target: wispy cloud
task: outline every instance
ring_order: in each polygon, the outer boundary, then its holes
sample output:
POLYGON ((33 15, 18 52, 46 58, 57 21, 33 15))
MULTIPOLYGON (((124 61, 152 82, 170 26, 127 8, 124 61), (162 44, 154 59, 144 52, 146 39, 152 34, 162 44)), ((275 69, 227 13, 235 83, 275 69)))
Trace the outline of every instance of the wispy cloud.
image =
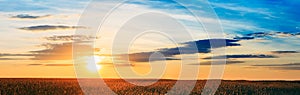
POLYGON ((11 56, 34 56, 34 54, 15 54, 3 53, 1 54, 0 52, 0 57, 11 56))
POLYGON ((291 63, 287 64, 267 64, 253 65, 251 66, 258 67, 262 67, 271 69, 280 70, 300 70, 300 63, 291 63))
POLYGON ((74 66, 74 64, 28 64, 28 66, 74 66))
POLYGON ((32 0, 24 0, 20 1, 12 0, 0 0, 0 6, 2 7, 0 10, 0 11, 7 12, 25 12, 23 11, 30 12, 48 12, 46 13, 52 12, 56 12, 61 11, 66 12, 66 11, 68 12, 73 10, 77 10, 78 13, 78 10, 82 9, 87 5, 89 1, 87 0, 82 0, 66 1, 60 0, 46 1, 48 2, 41 0, 42 1, 32 0), (74 6, 75 5, 77 6, 74 6))
POLYGON ((255 65, 251 65, 254 66, 300 66, 300 63, 290 63, 288 64, 267 64, 255 65))
POLYGON ((0 58, 0 60, 31 60, 31 58, 0 58))
POLYGON ((34 26, 26 27, 18 28, 22 30, 35 31, 39 31, 54 30, 59 30, 64 29, 62 30, 71 29, 84 29, 87 27, 79 26, 71 26, 57 25, 58 26, 54 25, 37 25, 39 26, 34 26))
POLYGON ((130 66, 131 67, 136 66, 136 64, 128 63, 129 64, 123 63, 116 63, 118 64, 114 63, 108 63, 110 62, 106 63, 104 62, 101 62, 97 63, 98 65, 105 66, 122 66, 120 67, 124 66, 125 67, 130 66))
POLYGON ((27 53, 29 54, 17 54, 7 53, 3 53, 1 54, 0 52, 0 60, 31 60, 31 57, 35 56, 35 54, 27 53))
POLYGON ((87 35, 56 35, 52 36, 46 37, 43 38, 49 41, 68 41, 77 42, 86 41, 90 41, 94 39, 96 39, 99 37, 95 37, 87 35))
POLYGON ((284 70, 300 70, 300 67, 270 67, 270 69, 284 70))
POLYGON ((249 33, 242 36, 233 37, 235 38, 233 39, 242 40, 247 40, 258 39, 262 39, 277 38, 285 38, 294 37, 298 37, 300 34, 300 32, 293 32, 295 33, 287 32, 255 32, 253 33, 249 33))
POLYGON ((256 38, 254 37, 235 37, 232 39, 241 40, 251 40, 256 38))
POLYGON ((213 6, 221 8, 230 10, 235 11, 249 13, 254 13, 266 15, 272 17, 273 17, 272 14, 272 12, 268 12, 268 9, 262 8, 252 8, 244 7, 242 6, 229 3, 212 3, 213 6))
POLYGON ((35 16, 27 14, 20 14, 18 15, 10 17, 12 18, 25 19, 37 19, 51 16, 51 15, 37 16, 35 16))

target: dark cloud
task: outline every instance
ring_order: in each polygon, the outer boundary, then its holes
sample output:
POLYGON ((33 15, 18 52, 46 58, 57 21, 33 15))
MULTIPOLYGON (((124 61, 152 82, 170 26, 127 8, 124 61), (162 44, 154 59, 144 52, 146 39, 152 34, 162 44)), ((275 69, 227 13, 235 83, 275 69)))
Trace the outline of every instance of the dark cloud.
MULTIPOLYGON (((166 58, 152 58, 151 61, 166 60, 170 60, 170 59, 174 60, 174 58, 172 58, 174 55, 185 54, 205 53, 207 53, 211 52, 211 42, 216 42, 216 45, 215 43, 214 48, 218 48, 232 46, 240 46, 240 44, 236 42, 240 41, 239 40, 225 39, 206 39, 202 40, 194 41, 182 43, 183 46, 179 47, 171 48, 165 48, 159 49, 156 51, 148 52, 144 52, 129 54, 129 59, 130 61, 143 62, 148 62, 151 55, 156 53, 160 53, 166 58), (221 42, 224 41, 225 43, 224 45, 217 42, 221 42), (196 44, 197 49, 195 51, 194 46, 196 44)), ((122 57, 123 56, 128 56, 126 55, 121 55, 121 60, 122 59, 126 61, 127 57, 122 57)))
POLYGON ((226 61, 226 64, 222 64, 224 63, 221 61, 206 61, 208 62, 204 62, 193 64, 188 64, 190 65, 228 65, 235 64, 244 63, 244 61, 226 61))
POLYGON ((300 53, 297 51, 272 51, 270 52, 276 54, 280 54, 293 53, 300 53))
POLYGON ((222 56, 208 57, 202 59, 222 59, 227 58, 225 59, 238 58, 279 58, 277 56, 271 55, 263 55, 265 54, 255 55, 250 54, 246 55, 230 55, 222 56))
POLYGON ((296 32, 298 33, 294 33, 293 35, 298 36, 296 35, 300 35, 300 32, 296 32))
MULTIPOLYGON (((186 46, 182 48, 184 49, 182 50, 187 50, 195 44, 193 43, 196 43, 198 50, 197 54, 198 53, 207 53, 211 52, 211 48, 219 48, 223 47, 232 46, 242 46, 238 43, 236 43, 240 40, 228 39, 206 39, 202 40, 187 42, 182 44, 186 46), (212 47, 211 43, 215 43, 214 44, 213 46, 215 47, 212 47), (224 41, 225 43, 223 44, 219 42, 221 42, 224 41)), ((192 54, 195 52, 190 53, 192 54)))
POLYGON ((25 27, 19 28, 19 29, 31 31, 42 31, 51 30, 66 29, 76 29, 83 28, 83 29, 87 27, 79 26, 69 26, 57 25, 59 26, 51 25, 38 25, 40 26, 35 26, 25 27))
POLYGON ((248 37, 244 36, 246 37, 236 37, 233 39, 240 40, 251 40, 256 38, 252 37, 248 37))
POLYGON ((239 40, 223 39, 203 39, 205 40, 192 41, 190 42, 182 43, 183 47, 169 48, 167 48, 159 49, 158 53, 159 52, 163 54, 165 55, 163 56, 167 56, 169 57, 174 55, 183 54, 179 51, 181 50, 186 52, 183 53, 189 54, 202 53, 207 53, 211 52, 211 48, 212 48, 211 42, 220 42, 225 41, 225 44, 223 45, 216 43, 215 47, 213 48, 218 48, 230 46, 240 46, 240 44, 236 42, 240 41, 239 40), (193 50, 194 45, 195 43, 198 50, 196 51, 193 50))
POLYGON ((79 42, 86 41, 90 41, 97 38, 97 37, 90 36, 86 35, 53 35, 55 36, 45 37, 43 38, 49 41, 68 41, 79 42))
POLYGON ((26 19, 35 19, 42 18, 50 16, 51 15, 38 16, 34 16, 27 14, 20 14, 18 15, 10 17, 13 18, 26 19))
POLYGON ((182 59, 176 58, 166 58, 166 60, 180 60, 182 59))

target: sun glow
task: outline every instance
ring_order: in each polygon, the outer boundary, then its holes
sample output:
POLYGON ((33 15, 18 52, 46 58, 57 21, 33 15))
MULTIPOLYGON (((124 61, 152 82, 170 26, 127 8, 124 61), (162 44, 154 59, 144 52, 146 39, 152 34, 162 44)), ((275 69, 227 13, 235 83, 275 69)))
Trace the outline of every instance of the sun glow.
POLYGON ((87 69, 90 71, 96 72, 102 68, 102 66, 98 63, 103 62, 101 61, 105 58, 102 56, 90 56, 92 57, 88 57, 87 60, 87 69))

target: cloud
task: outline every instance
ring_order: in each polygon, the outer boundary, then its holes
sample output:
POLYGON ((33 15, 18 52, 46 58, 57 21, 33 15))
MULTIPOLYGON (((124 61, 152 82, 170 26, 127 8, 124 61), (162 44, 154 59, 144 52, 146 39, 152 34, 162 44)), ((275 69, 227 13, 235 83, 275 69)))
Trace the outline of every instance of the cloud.
POLYGON ((256 38, 253 37, 235 37, 232 39, 241 40, 251 40, 256 38))
POLYGON ((220 61, 205 61, 207 62, 202 62, 194 64, 188 64, 191 65, 228 65, 235 64, 244 63, 244 61, 226 61, 226 64, 221 64, 224 62, 220 61), (214 62, 214 64, 211 63, 214 62))
POLYGON ((281 54, 294 53, 300 53, 297 51, 271 51, 271 53, 277 54, 281 54))
POLYGON ((45 64, 47 65, 43 65, 46 66, 75 66, 72 64, 45 64))
POLYGON ((300 70, 300 67, 270 67, 270 69, 274 69, 285 70, 300 70))
POLYGON ((90 47, 92 46, 86 45, 86 44, 90 42, 94 37, 81 35, 73 36, 75 35, 71 35, 69 36, 57 36, 45 37, 45 39, 53 41, 66 41, 68 42, 52 43, 45 43, 40 45, 40 47, 44 47, 43 48, 39 50, 29 51, 26 53, 15 54, 11 53, 0 53, 0 60, 68 60, 72 59, 73 53, 73 45, 75 45, 78 50, 79 53, 83 54, 88 55, 85 51, 88 51, 88 49, 92 49, 99 52, 100 50, 101 49, 90 47))
POLYGON ((35 56, 35 54, 18 54, 4 53, 0 53, 0 60, 30 60, 30 56, 31 57, 35 56), (1 58, 2 57, 4 58, 1 58), (20 58, 21 57, 23 58, 20 58))
MULTIPOLYGON (((130 61, 143 62, 148 62, 151 55, 156 53, 160 53, 166 58, 152 58, 151 61, 168 60, 180 60, 178 59, 171 58, 175 55, 184 54, 206 53, 212 52, 211 51, 211 42, 219 42, 225 41, 226 45, 222 45, 218 43, 216 43, 215 47, 213 48, 218 48, 230 46, 240 46, 240 44, 236 43, 240 40, 224 39, 205 39, 203 40, 193 41, 182 43, 183 46, 179 47, 171 48, 162 48, 155 51, 148 52, 144 52, 129 54, 129 59, 130 61), (194 50, 193 46, 194 48, 195 43, 196 44, 198 50, 194 50), (180 52, 181 51, 183 52, 180 52)), ((121 59, 126 60, 127 60, 127 57, 123 57, 128 55, 121 55, 121 59)))
POLYGON ((251 66, 259 67, 263 67, 271 69, 282 70, 300 70, 300 63, 290 63, 288 64, 267 64, 257 65, 253 65, 251 66))
POLYGON ((50 15, 38 16, 34 16, 27 14, 18 14, 20 15, 13 16, 10 18, 14 18, 25 19, 36 19, 52 16, 50 15))
POLYGON ((28 66, 74 66, 74 64, 28 64, 28 66))
POLYGON ((218 48, 232 46, 240 46, 242 45, 236 42, 239 42, 239 40, 229 39, 205 39, 203 40, 194 41, 188 42, 182 44, 185 45, 184 49, 187 48, 185 49, 189 49, 190 46, 191 48, 193 44, 196 43, 198 50, 197 54, 198 53, 207 53, 211 52, 211 47, 212 49, 211 45, 212 47, 211 43, 214 43, 214 48, 218 48), (222 42, 222 41, 226 42, 223 44, 217 42, 222 42))
POLYGON ((107 63, 102 62, 98 63, 99 65, 106 66, 118 66, 125 67, 129 66, 133 67, 137 65, 130 63, 129 64, 123 63, 122 64, 120 63, 117 64, 113 63, 107 63))
MULTIPOLYGON (((32 59, 35 60, 68 60, 72 59, 73 47, 73 43, 71 42, 68 43, 56 44, 47 43, 42 45, 42 46, 46 48, 45 49, 34 51, 29 51, 33 54, 35 54, 34 58, 32 59)), ((89 49, 93 49, 93 48, 87 45, 80 44, 76 44, 77 48, 82 50, 77 52, 84 53, 85 50, 89 49)))
POLYGON ((99 37, 95 37, 86 35, 53 35, 55 36, 45 37, 43 38, 49 41, 66 41, 79 42, 86 41, 90 41, 94 39, 96 39, 99 37))
POLYGON ((42 66, 44 64, 28 64, 28 66, 42 66))
POLYGON ((1 54, 0 52, 0 57, 13 56, 34 56, 34 54, 15 54, 3 53, 1 54))
POLYGON ((270 12, 265 11, 268 9, 258 8, 252 8, 244 7, 240 5, 238 5, 227 3, 212 3, 213 6, 229 10, 241 12, 248 13, 252 13, 261 14, 265 15, 270 16, 272 17, 272 13, 270 12))
POLYGON ((20 1, 12 0, 0 0, 0 6, 2 7, 0 10, 2 12, 31 12, 48 13, 55 13, 60 12, 58 13, 75 12, 79 12, 77 11, 85 8, 85 7, 89 2, 86 0, 80 0, 68 1, 60 0, 50 1, 44 2, 46 1, 32 0, 24 0, 20 1), (77 6, 74 6, 75 5, 77 6))
POLYGON ((39 31, 54 30, 69 29, 84 29, 87 27, 79 26, 71 26, 57 25, 59 26, 51 25, 38 25, 40 26, 35 26, 25 27, 19 28, 19 29, 31 31, 39 31))
MULTIPOLYGON (((234 1, 228 0, 226 1, 215 0, 211 1, 214 8, 216 12, 220 17, 222 19, 229 19, 237 21, 239 21, 247 23, 251 23, 257 27, 258 28, 262 28, 258 30, 259 31, 278 31, 295 32, 299 32, 299 27, 297 30, 299 19, 300 21, 300 19, 296 17, 299 15, 299 12, 293 9, 298 8, 296 7, 294 2, 288 1, 284 1, 280 2, 276 1, 271 1, 253 0, 245 2, 243 1, 234 1), (278 23, 278 22, 282 22, 283 23, 278 23)), ((257 30, 253 28, 247 28, 247 26, 243 29, 249 31, 258 31, 257 30)), ((236 33, 240 32, 241 33, 245 33, 246 31, 239 31, 235 31, 236 33)))
POLYGON ((32 60, 29 58, 0 58, 0 60, 32 60))
POLYGON ((243 54, 241 55, 230 55, 222 56, 208 57, 202 59, 222 59, 227 58, 225 59, 239 58, 279 58, 277 56, 271 55, 267 55, 261 54, 257 55, 247 54, 249 55, 243 54))
POLYGON ((234 37, 234 39, 239 40, 249 40, 261 38, 265 39, 268 38, 283 38, 296 37, 300 35, 300 32, 291 33, 289 32, 256 32, 254 33, 249 33, 242 36, 238 36, 234 37))
POLYGON ((256 65, 251 65, 254 66, 300 66, 300 63, 290 63, 288 64, 270 64, 256 65))

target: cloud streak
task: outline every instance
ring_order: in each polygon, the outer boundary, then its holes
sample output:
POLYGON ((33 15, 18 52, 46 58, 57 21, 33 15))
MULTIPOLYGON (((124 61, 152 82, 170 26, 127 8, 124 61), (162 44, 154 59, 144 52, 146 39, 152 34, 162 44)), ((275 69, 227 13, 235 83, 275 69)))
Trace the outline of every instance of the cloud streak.
POLYGON ((31 60, 30 56, 31 57, 37 56, 34 54, 15 54, 7 53, 3 53, 1 54, 0 55, 0 60, 31 60), (21 57, 23 58, 18 58, 21 57), (4 58, 1 58, 2 57, 4 58))
POLYGON ((77 42, 86 41, 90 41, 94 39, 97 39, 97 37, 90 36, 86 35, 53 35, 55 36, 45 37, 43 38, 49 41, 68 41, 77 42))
POLYGON ((2 53, 1 55, 0 53, 0 57, 11 56, 34 56, 34 54, 12 54, 6 53, 2 53))
POLYGON ((10 17, 12 18, 25 19, 36 19, 43 18, 51 16, 51 15, 37 16, 35 16, 27 14, 20 14, 18 15, 10 17))
POLYGON ((59 26, 51 25, 37 25, 39 26, 34 26, 26 27, 18 28, 22 30, 33 31, 40 31, 55 30, 60 30, 75 29, 84 29, 87 27, 79 26, 71 26, 57 25, 59 26))
POLYGON ((290 63, 288 64, 270 64, 256 65, 251 65, 254 66, 300 66, 300 63, 290 63))
POLYGON ((224 58, 228 59, 232 59, 245 58, 279 58, 277 56, 271 55, 267 55, 261 54, 257 55, 247 54, 249 55, 243 54, 239 55, 230 55, 222 56, 208 57, 202 59, 224 59, 224 58))
POLYGON ((226 61, 226 64, 222 64, 224 63, 221 61, 205 61, 207 62, 202 62, 194 64, 188 64, 190 65, 228 65, 237 64, 244 63, 244 61, 226 61))
MULTIPOLYGON (((214 49, 215 48, 218 48, 232 46, 240 46, 240 44, 236 42, 240 41, 239 40, 225 39, 205 39, 203 40, 193 41, 182 43, 183 46, 179 47, 169 48, 162 48, 155 51, 148 52, 144 52, 129 54, 129 59, 130 61, 143 62, 148 62, 151 55, 157 53, 163 54, 162 55, 166 58, 152 58, 151 61, 168 60, 180 60, 178 59, 171 58, 175 55, 186 54, 204 53, 208 53, 211 52, 212 47, 211 46, 211 41, 216 42, 225 41, 226 45, 215 45, 214 49), (196 48, 193 48, 196 43, 197 48, 195 49, 197 50, 193 50, 196 48)), ((128 55, 120 55, 121 59, 126 60, 127 60, 127 57, 123 57, 128 55)))
POLYGON ((0 60, 32 60, 29 58, 0 58, 0 60))
POLYGON ((294 37, 298 37, 300 34, 300 32, 291 33, 289 32, 257 32, 253 33, 249 33, 242 36, 233 37, 235 38, 233 39, 240 40, 249 40, 263 38, 283 38, 294 37))
POLYGON ((280 70, 300 70, 300 63, 290 63, 288 64, 267 64, 257 65, 253 65, 251 66, 259 67, 263 67, 271 69, 280 70))
POLYGON ((297 51, 271 51, 271 53, 278 54, 283 54, 296 53, 300 53, 297 51))
POLYGON ((74 64, 28 64, 28 66, 59 66, 57 67, 62 66, 74 66, 74 64))

